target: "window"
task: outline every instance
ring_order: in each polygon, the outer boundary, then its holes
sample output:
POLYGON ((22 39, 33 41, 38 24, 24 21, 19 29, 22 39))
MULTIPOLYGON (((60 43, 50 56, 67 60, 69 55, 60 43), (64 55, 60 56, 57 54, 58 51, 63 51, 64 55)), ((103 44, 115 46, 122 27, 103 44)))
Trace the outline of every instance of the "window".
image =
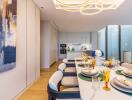
POLYGON ((121 61, 123 61, 123 51, 131 51, 132 49, 132 25, 121 25, 121 61))
POLYGON ((108 28, 108 36, 107 34, 108 38, 108 41, 107 39, 108 43, 107 47, 108 49, 107 48, 108 52, 107 50, 108 53, 108 58, 112 58, 119 59, 119 26, 117 25, 109 25, 108 28))
POLYGON ((105 36, 106 38, 105 34, 106 36, 105 32, 106 34, 106 28, 104 28, 98 32, 98 48, 103 51, 104 54, 103 57, 107 56, 106 55, 106 51, 105 44, 106 46, 106 41, 105 36))

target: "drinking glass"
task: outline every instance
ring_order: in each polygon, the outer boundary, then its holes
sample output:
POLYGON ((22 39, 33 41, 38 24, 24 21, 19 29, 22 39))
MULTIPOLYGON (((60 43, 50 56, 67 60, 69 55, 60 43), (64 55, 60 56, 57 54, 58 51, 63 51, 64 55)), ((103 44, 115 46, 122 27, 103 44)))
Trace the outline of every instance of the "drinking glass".
POLYGON ((110 77, 110 71, 107 67, 105 70, 104 68, 104 78, 103 79, 105 83, 105 87, 104 85, 103 89, 109 91, 110 89, 109 85, 110 77))
POLYGON ((100 81, 98 77, 99 76, 92 76, 92 89, 96 91, 97 90, 100 88, 100 81))
POLYGON ((92 64, 93 70, 95 68, 96 64, 96 63, 95 59, 92 60, 92 64))
POLYGON ((93 100, 96 95, 97 90, 100 88, 100 81, 98 77, 99 76, 93 76, 92 79, 92 87, 93 93, 91 97, 90 96, 90 100, 93 100))

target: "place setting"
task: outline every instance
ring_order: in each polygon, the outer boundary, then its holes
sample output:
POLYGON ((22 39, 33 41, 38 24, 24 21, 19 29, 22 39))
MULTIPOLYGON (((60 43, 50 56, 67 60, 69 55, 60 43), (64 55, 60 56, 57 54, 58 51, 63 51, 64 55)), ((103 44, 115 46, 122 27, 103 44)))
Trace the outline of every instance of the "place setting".
POLYGON ((103 80, 103 75, 95 65, 95 60, 92 60, 90 64, 88 64, 90 65, 84 68, 82 68, 81 72, 77 75, 81 78, 80 79, 87 81, 92 81, 92 77, 97 77, 101 80, 103 80))
POLYGON ((110 83, 112 87, 113 87, 118 90, 126 93, 131 94, 132 97, 132 79, 127 78, 123 76, 118 76, 114 78, 113 78, 110 83))
POLYGON ((132 79, 132 70, 127 68, 121 68, 117 70, 116 69, 116 74, 125 76, 126 77, 132 79))
POLYGON ((127 68, 121 67, 119 68, 114 72, 118 75, 116 76, 112 79, 110 83, 111 85, 111 86, 120 91, 130 95, 132 96, 132 70, 127 68))

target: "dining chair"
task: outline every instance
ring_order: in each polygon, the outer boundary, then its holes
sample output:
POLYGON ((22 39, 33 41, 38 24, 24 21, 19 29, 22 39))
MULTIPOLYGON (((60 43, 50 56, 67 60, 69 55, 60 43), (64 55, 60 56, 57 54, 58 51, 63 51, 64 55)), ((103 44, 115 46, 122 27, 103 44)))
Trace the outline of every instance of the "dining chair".
POLYGON ((47 88, 48 94, 48 100, 81 100, 80 97, 80 95, 79 88, 77 87, 66 88, 62 90, 60 90, 61 82, 61 81, 63 78, 63 73, 60 71, 56 71, 51 77, 49 80, 47 88))
POLYGON ((75 60, 69 60, 65 58, 65 59, 62 60, 62 62, 66 64, 67 67, 72 67, 70 66, 75 67, 75 60))
POLYGON ((58 70, 61 70, 62 72, 71 73, 76 73, 76 68, 71 66, 71 67, 66 65, 65 63, 61 63, 58 67, 58 70))
POLYGON ((132 64, 126 63, 122 63, 121 66, 125 67, 132 70, 132 64))
POLYGON ((75 70, 73 66, 73 68, 71 67, 66 68, 66 64, 62 63, 58 66, 58 70, 59 70, 63 73, 63 77, 61 83, 62 85, 67 87, 78 86, 78 82, 77 78, 76 69, 75 70))

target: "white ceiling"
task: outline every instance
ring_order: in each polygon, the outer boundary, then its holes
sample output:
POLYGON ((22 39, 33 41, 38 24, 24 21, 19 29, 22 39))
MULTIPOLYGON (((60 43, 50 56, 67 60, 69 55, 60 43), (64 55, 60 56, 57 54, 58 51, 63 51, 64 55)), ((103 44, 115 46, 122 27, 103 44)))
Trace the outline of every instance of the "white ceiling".
POLYGON ((41 8, 41 21, 42 20, 50 21, 50 22, 55 24, 60 32, 93 32, 97 31, 102 28, 106 26, 107 25, 114 25, 121 24, 132 25, 132 0, 126 0, 118 9, 114 10, 105 11, 99 14, 90 16, 86 15, 81 15, 80 13, 70 12, 66 12, 62 10, 56 10, 55 8, 52 0, 34 0, 37 5, 41 8), (43 6, 44 8, 42 9, 41 7, 43 6))

